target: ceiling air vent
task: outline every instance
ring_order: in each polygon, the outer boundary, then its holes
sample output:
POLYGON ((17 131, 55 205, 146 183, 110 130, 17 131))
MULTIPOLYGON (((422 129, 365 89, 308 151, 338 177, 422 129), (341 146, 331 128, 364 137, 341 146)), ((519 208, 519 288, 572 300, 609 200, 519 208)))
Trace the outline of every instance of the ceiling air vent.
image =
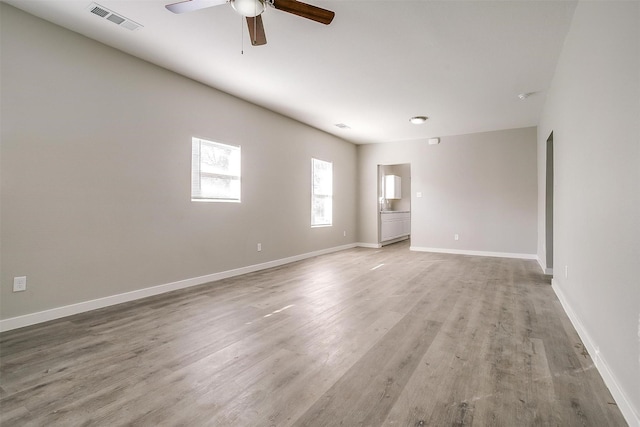
POLYGON ((112 11, 107 8, 96 3, 92 3, 88 9, 91 13, 114 23, 129 30, 133 31, 137 30, 143 26, 130 19, 123 16, 112 11))

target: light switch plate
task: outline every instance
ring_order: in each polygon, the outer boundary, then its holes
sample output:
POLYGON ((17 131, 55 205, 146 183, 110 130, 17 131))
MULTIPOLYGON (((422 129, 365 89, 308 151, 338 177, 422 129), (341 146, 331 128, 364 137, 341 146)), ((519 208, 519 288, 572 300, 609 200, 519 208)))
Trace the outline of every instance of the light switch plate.
POLYGON ((18 292, 25 291, 26 289, 26 280, 27 280, 26 276, 23 276, 19 277, 14 277, 13 288, 13 292, 18 292))

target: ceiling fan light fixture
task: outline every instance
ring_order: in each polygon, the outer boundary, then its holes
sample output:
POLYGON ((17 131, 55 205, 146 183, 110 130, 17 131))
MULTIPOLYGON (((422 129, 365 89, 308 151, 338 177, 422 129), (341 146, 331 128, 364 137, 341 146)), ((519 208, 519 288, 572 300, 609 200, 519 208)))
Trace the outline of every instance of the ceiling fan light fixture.
POLYGON ((426 116, 415 116, 409 119, 409 121, 413 124, 421 124, 425 123, 428 119, 428 117, 426 116))
POLYGON ((265 11, 266 7, 264 0, 229 0, 234 10, 244 17, 253 17, 257 16, 261 14, 265 11))

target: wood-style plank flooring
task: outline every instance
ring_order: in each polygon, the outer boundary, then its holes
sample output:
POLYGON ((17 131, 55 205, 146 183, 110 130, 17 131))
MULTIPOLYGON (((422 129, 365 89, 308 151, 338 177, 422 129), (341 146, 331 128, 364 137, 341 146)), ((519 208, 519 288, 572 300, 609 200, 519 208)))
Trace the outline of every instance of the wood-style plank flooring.
POLYGON ((534 261, 411 252, 406 241, 377 250, 358 248, 0 334, 0 405, 2 426, 158 426, 625 426, 624 420, 545 277, 534 261))

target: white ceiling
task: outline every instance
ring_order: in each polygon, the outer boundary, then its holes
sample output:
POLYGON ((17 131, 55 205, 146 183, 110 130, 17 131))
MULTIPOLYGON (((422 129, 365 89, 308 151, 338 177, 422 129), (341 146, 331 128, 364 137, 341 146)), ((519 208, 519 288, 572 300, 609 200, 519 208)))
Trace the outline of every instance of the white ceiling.
POLYGON ((271 8, 262 14, 268 45, 252 47, 242 18, 227 4, 181 15, 172 14, 163 6, 176 0, 96 0, 99 4, 144 26, 137 31, 130 31, 89 13, 90 0, 2 0, 11 5, 133 55, 355 143, 370 143, 409 140, 537 125, 542 107, 575 6, 575 1, 549 1, 527 0, 495 1, 311 0, 307 3, 335 11, 335 20, 327 26, 271 8), (426 114, 430 119, 423 125, 409 124, 409 117, 426 114), (516 96, 527 92, 539 92, 523 101, 516 96), (346 123, 351 129, 339 129, 336 123, 346 123))

